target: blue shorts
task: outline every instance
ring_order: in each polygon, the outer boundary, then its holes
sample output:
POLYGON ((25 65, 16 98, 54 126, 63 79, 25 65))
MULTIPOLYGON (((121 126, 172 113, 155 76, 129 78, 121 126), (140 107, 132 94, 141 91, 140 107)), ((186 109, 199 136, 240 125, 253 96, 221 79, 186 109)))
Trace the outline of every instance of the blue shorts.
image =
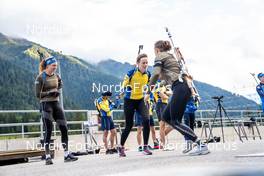
POLYGON ((163 119, 163 115, 162 117, 163 112, 165 109, 167 105, 167 104, 159 102, 156 104, 156 112, 159 122, 163 119))
MULTIPOLYGON (((137 112, 135 112, 135 125, 136 127, 143 126, 143 119, 141 115, 137 112)), ((152 116, 150 116, 149 123, 150 121, 150 126, 154 126, 154 120, 152 116)))
POLYGON ((107 131, 111 130, 115 128, 114 123, 111 117, 107 116, 102 116, 101 119, 101 128, 103 131, 107 130, 107 131))

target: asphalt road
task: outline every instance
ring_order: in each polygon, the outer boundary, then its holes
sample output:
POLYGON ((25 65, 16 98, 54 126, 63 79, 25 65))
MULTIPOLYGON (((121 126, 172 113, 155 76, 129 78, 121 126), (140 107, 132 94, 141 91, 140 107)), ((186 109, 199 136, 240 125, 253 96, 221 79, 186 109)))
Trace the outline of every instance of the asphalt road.
POLYGON ((182 154, 180 150, 170 151, 166 151, 156 150, 152 156, 144 156, 143 154, 136 151, 127 151, 127 157, 123 158, 119 158, 117 154, 111 155, 100 154, 96 155, 80 156, 78 161, 70 163, 64 163, 61 154, 54 159, 54 164, 49 166, 45 165, 44 161, 36 160, 31 160, 29 163, 5 166, 0 167, 0 176, 69 176, 86 176, 93 175, 97 176, 106 175, 119 176, 129 175, 133 176, 140 175, 149 175, 153 176, 170 175, 220 175, 264 175, 264 140, 251 140, 243 143, 239 142, 211 144, 210 147, 211 153, 203 156, 190 156, 182 154), (246 157, 238 158, 237 155, 251 154, 254 153, 263 153, 258 157, 246 157))

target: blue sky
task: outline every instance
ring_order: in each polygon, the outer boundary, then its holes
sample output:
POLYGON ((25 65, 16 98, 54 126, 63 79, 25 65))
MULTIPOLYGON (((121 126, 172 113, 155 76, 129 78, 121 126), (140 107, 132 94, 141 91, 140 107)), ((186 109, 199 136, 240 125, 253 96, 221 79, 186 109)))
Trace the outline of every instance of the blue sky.
POLYGON ((168 26, 174 38, 176 45, 180 47, 186 59, 190 71, 196 79, 256 99, 255 84, 249 72, 264 72, 263 65, 264 50, 262 49, 264 40, 264 1, 258 0, 221 0, 216 1, 208 0, 133 0, 129 1, 115 0, 67 0, 63 1, 41 0, 0 0, 0 32, 13 36, 23 37, 58 51, 80 57, 91 62, 96 62, 103 59, 112 58, 122 62, 134 63, 139 43, 144 45, 144 50, 149 56, 151 64, 154 60, 153 45, 155 41, 168 39, 163 27, 168 26))

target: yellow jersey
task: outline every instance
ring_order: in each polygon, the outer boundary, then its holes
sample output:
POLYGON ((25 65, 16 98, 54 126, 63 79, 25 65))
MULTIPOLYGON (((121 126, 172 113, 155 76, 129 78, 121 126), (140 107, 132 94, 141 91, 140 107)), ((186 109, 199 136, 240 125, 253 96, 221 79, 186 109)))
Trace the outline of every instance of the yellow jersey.
POLYGON ((130 70, 125 76, 122 86, 122 87, 124 90, 124 97, 127 99, 139 100, 143 98, 144 96, 144 92, 147 87, 149 80, 151 76, 150 72, 148 71, 141 73, 138 68, 133 68, 135 69, 130 70))

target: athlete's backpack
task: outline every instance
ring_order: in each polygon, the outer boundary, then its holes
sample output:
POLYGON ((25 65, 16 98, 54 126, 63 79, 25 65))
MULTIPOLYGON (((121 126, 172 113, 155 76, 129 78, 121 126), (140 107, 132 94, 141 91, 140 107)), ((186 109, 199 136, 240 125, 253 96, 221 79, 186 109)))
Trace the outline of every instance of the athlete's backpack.
MULTIPOLYGON (((127 74, 127 75, 129 78, 129 82, 131 82, 131 80, 137 70, 137 67, 136 67, 132 70, 130 71, 133 71, 132 74, 127 74)), ((151 75, 149 71, 147 69, 148 81, 149 82, 151 75)))

